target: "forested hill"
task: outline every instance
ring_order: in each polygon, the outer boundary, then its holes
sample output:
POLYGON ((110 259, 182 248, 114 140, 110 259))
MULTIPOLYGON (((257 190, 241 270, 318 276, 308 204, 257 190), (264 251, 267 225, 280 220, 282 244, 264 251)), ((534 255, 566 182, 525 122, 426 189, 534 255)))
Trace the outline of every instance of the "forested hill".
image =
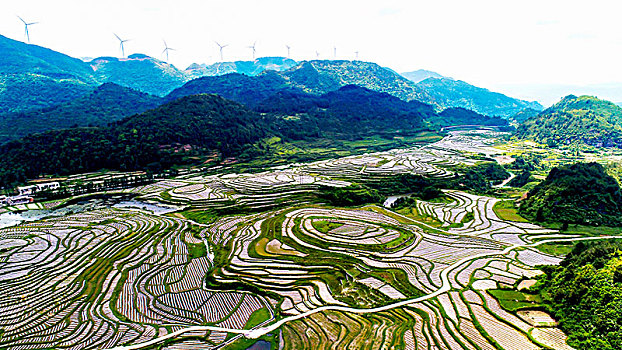
POLYGON ((532 102, 514 98, 466 83, 466 82, 449 78, 441 78, 431 77, 417 83, 417 86, 422 89, 439 105, 445 108, 456 107, 465 108, 489 116, 498 116, 506 118, 510 118, 523 109, 528 108, 538 110, 542 110, 542 106, 537 102, 532 102))
POLYGON ((521 215, 532 220, 540 221, 559 222, 569 224, 577 224, 617 226, 622 225, 622 192, 616 180, 605 172, 604 168, 599 163, 579 163, 571 165, 552 169, 546 179, 529 192, 527 198, 521 203, 520 210, 521 215))
POLYGON ((568 344, 577 349, 594 350, 607 350, 622 349, 622 290, 622 240, 613 241, 585 242, 579 242, 575 247, 559 265, 542 267, 545 275, 541 277, 537 286, 540 290, 540 294, 548 306, 549 310, 559 322, 560 327, 568 336, 568 344))
POLYGON ((11 142, 0 147, 0 183, 7 184, 18 182, 44 174, 67 174, 94 171, 102 168, 124 170, 147 169, 158 170, 176 164, 195 162, 202 156, 216 152, 224 158, 232 156, 245 159, 261 152, 255 145, 260 139, 277 136, 285 140, 316 139, 323 136, 332 139, 354 139, 385 132, 412 134, 425 128, 422 114, 410 104, 389 95, 354 86, 349 86, 321 97, 306 95, 324 101, 290 119, 282 113, 261 113, 255 112, 240 104, 215 95, 196 95, 186 96, 144 113, 125 118, 106 127, 78 128, 51 131, 33 135, 11 142))
POLYGON ((88 63, 92 69, 93 75, 99 82, 112 82, 123 86, 128 87, 157 96, 164 96, 173 90, 191 79, 185 72, 178 69, 173 65, 155 58, 142 54, 133 54, 126 58, 119 59, 114 57, 103 57, 97 58, 88 63))
POLYGON ((142 112, 157 107, 163 102, 161 98, 117 85, 113 83, 107 83, 98 87, 93 91, 72 101, 48 108, 26 112, 9 114, 0 118, 0 145, 4 142, 22 137, 32 133, 41 132, 53 129, 61 129, 76 126, 104 126, 111 122, 119 120, 127 116, 142 112))
POLYGON ((273 72, 266 72, 266 73, 253 77, 237 73, 231 73, 226 75, 205 77, 195 79, 172 91, 166 98, 168 102, 182 97, 196 94, 213 93, 234 101, 239 102, 251 107, 262 101, 283 90, 290 89, 286 81, 280 76, 273 72))
POLYGON ((426 127, 425 120, 436 115, 432 107, 416 101, 406 102, 386 93, 380 93, 354 85, 346 85, 338 90, 318 96, 293 90, 282 91, 261 102, 255 109, 262 113, 269 113, 281 116, 297 116, 318 125, 321 131, 342 134, 359 135, 363 136, 375 133, 389 134, 410 133, 426 127))
POLYGON ((509 122, 505 119, 500 117, 489 117, 467 109, 458 107, 450 108, 444 110, 436 116, 433 116, 429 119, 432 125, 441 127, 457 125, 474 125, 497 126, 507 126, 509 122))
POLYGON ((217 151, 226 156, 239 154, 244 147, 264 137, 270 133, 271 126, 265 119, 241 105, 214 95, 199 95, 186 97, 145 113, 129 117, 107 127, 75 128, 36 134, 0 146, 0 183, 4 185, 45 174, 67 174, 93 171, 104 168, 121 170, 150 169, 156 170, 176 164, 182 164, 189 161, 187 157, 209 151, 217 151))
POLYGON ((581 143, 599 147, 622 147, 622 108, 611 102, 588 96, 579 97, 571 95, 564 98, 559 102, 536 116, 528 119, 517 130, 517 137, 521 139, 529 139, 552 146, 561 146, 581 143))
POLYGON ((433 105, 437 105, 435 100, 424 90, 411 81, 391 70, 372 62, 337 60, 313 60, 304 62, 286 71, 277 73, 287 81, 290 86, 311 93, 320 94, 336 90, 345 85, 357 85, 374 91, 387 93, 406 101, 415 100, 433 105))
MULTIPOLYGON (((406 102, 386 93, 380 93, 357 86, 349 85, 320 96, 289 89, 278 92, 256 105, 254 110, 236 102, 214 95, 193 95, 182 97, 152 110, 125 118, 105 127, 77 128, 34 134, 0 147, 0 185, 14 184, 44 174, 69 174, 107 169, 124 170, 148 169, 159 170, 177 164, 194 163, 215 152, 223 158, 234 157, 244 160, 261 155, 265 150, 258 144, 259 140, 276 136, 285 142, 297 140, 357 140, 371 136, 384 135, 388 137, 413 135, 432 126, 431 120, 441 118, 430 106, 416 101, 406 102)), ((451 119, 462 124, 472 124, 472 117, 489 118, 472 112, 463 114, 466 120, 451 119)), ((256 91, 252 87, 245 90, 232 88, 231 91, 256 91)), ((247 81, 248 77, 238 75, 239 81, 247 81)))
POLYGON ((0 114, 43 108, 69 101, 90 91, 96 82, 92 75, 92 71, 88 65, 79 60, 49 49, 16 41, 0 35, 0 92, 0 114))

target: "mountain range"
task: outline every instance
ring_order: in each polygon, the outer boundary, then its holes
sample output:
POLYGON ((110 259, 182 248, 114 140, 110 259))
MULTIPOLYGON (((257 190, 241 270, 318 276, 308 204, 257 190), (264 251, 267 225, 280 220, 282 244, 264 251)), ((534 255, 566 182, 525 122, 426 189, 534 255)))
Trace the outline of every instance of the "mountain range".
POLYGON ((215 76, 233 73, 238 73, 253 76, 257 75, 266 70, 283 71, 295 66, 299 63, 291 59, 282 57, 262 57, 251 61, 219 62, 210 65, 204 64, 197 64, 195 63, 189 66, 185 71, 187 75, 193 78, 197 78, 205 76, 215 76))
POLYGON ((292 60, 280 57, 268 57, 246 62, 242 61, 209 65, 193 64, 185 70, 180 70, 170 64, 142 54, 135 54, 126 58, 100 57, 87 62, 47 49, 12 40, 0 35, 0 51, 7 53, 0 58, 0 82, 3 88, 0 92, 0 115, 11 112, 20 112, 54 106, 69 101, 86 94, 102 83, 110 82, 161 97, 197 77, 230 73, 240 73, 251 76, 260 75, 266 72, 276 72, 289 87, 312 93, 319 94, 336 90, 344 85, 355 84, 381 92, 386 92, 407 101, 416 100, 433 105, 438 110, 450 107, 460 107, 472 109, 483 114, 508 117, 527 107, 529 103, 477 88, 462 82, 440 78, 431 72, 418 74, 429 74, 428 79, 415 83, 391 70, 370 62, 354 61, 305 61, 297 63, 292 60))
MULTIPOLYGON (((407 102, 387 93, 382 93, 354 85, 347 85, 319 96, 291 88, 278 91, 262 101, 254 102, 252 108, 214 94, 192 94, 174 99, 159 107, 112 122, 106 126, 76 127, 28 135, 0 146, 0 185, 14 184, 42 174, 69 174, 94 171, 101 169, 131 170, 138 169, 157 171, 176 165, 195 163, 205 156, 217 153, 223 158, 232 157, 244 160, 260 157, 269 151, 260 140, 276 137, 284 142, 310 142, 325 140, 333 145, 337 142, 363 139, 372 135, 392 139, 396 136, 409 136, 432 128, 445 118, 443 114, 452 113, 451 120, 459 124, 470 124, 487 121, 507 125, 507 120, 490 118, 471 111, 448 109, 439 114, 429 105, 416 101, 407 102)), ((158 98, 111 84, 106 84, 103 93, 114 91, 123 99, 134 94, 134 100, 143 103, 158 103, 158 98)), ((87 110, 89 105, 97 107, 93 97, 82 100, 82 105, 66 105, 59 112, 87 110)), ((260 77, 250 77, 239 74, 229 74, 242 79, 250 79, 245 86, 250 92, 254 89, 248 82, 261 81, 260 77)), ((229 81, 220 76, 209 79, 229 81)))
POLYGON ((509 97, 500 93, 492 92, 487 89, 477 87, 460 80, 456 80, 449 78, 436 78, 432 77, 417 83, 417 86, 426 91, 436 102, 445 107, 460 107, 470 109, 479 113, 491 116, 500 116, 505 118, 509 118, 525 108, 528 108, 540 111, 544 107, 537 102, 530 102, 509 97))
POLYGON ((111 83, 105 83, 86 94, 71 101, 50 107, 22 112, 9 113, 0 119, 0 144, 15 139, 34 133, 55 129, 62 129, 77 126, 103 126, 127 116, 142 112, 157 107, 165 101, 161 98, 111 83))

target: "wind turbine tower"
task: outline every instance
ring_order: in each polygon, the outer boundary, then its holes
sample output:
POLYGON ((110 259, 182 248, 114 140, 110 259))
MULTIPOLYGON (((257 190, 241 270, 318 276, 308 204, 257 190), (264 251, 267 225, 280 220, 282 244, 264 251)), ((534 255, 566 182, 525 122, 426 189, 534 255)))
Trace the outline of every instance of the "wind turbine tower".
POLYGON ((168 63, 169 57, 169 51, 175 51, 175 49, 168 47, 168 46, 165 40, 163 40, 165 47, 165 48, 162 53, 165 54, 166 54, 166 60, 168 63))
POLYGON ((29 32, 28 27, 35 24, 38 24, 38 22, 27 22, 19 16, 17 16, 23 23, 25 26, 25 33, 27 38, 27 42, 30 43, 29 32))
POLYGON ((122 58, 126 57, 125 56, 124 51, 124 43, 130 40, 128 39, 124 40, 120 38, 117 34, 113 33, 115 37, 119 40, 120 44, 120 48, 122 53, 122 58))
POLYGON ((290 58, 290 49, 291 49, 290 45, 286 45, 287 51, 287 58, 290 58))
POLYGON ((216 43, 219 48, 220 52, 221 62, 224 62, 223 53, 223 49, 229 45, 227 44, 221 45, 220 43, 216 42, 216 43))
POLYGON ((253 61, 255 60, 256 48, 256 42, 253 43, 253 45, 247 47, 251 49, 252 49, 252 55, 253 61))

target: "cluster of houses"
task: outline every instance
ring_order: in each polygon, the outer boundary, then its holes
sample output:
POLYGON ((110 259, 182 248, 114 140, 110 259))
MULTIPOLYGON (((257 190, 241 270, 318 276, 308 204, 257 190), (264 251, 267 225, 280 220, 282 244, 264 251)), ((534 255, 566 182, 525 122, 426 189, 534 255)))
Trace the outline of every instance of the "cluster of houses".
POLYGON ((39 192, 56 190, 60 188, 60 183, 56 182, 50 182, 48 183, 41 183, 39 184, 20 187, 17 188, 18 194, 19 195, 13 196, 0 195, 0 206, 25 204, 34 202, 34 198, 31 196, 39 192))

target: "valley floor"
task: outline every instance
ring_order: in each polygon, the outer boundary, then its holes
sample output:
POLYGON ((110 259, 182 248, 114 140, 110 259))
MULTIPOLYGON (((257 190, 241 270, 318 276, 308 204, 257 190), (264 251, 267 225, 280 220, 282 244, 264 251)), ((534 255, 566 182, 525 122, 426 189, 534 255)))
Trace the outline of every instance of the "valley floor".
POLYGON ((183 210, 157 212, 130 206, 101 208, 49 218, 0 229, 0 349, 171 349, 246 348, 258 342, 273 349, 571 349, 553 320, 540 310, 530 294, 517 291, 515 286, 540 274, 537 265, 559 263, 561 257, 543 253, 537 245, 603 237, 563 233, 530 223, 501 219, 493 208, 502 199, 455 191, 444 190, 445 202, 416 201, 416 206, 399 212, 377 205, 341 209, 309 201, 309 196, 322 186, 340 187, 402 173, 414 173, 432 177, 451 177, 454 165, 478 163, 471 155, 499 156, 502 152, 495 145, 498 133, 482 130, 451 132, 445 139, 428 145, 275 168, 256 174, 187 175, 125 190, 144 202, 167 203, 183 210))

